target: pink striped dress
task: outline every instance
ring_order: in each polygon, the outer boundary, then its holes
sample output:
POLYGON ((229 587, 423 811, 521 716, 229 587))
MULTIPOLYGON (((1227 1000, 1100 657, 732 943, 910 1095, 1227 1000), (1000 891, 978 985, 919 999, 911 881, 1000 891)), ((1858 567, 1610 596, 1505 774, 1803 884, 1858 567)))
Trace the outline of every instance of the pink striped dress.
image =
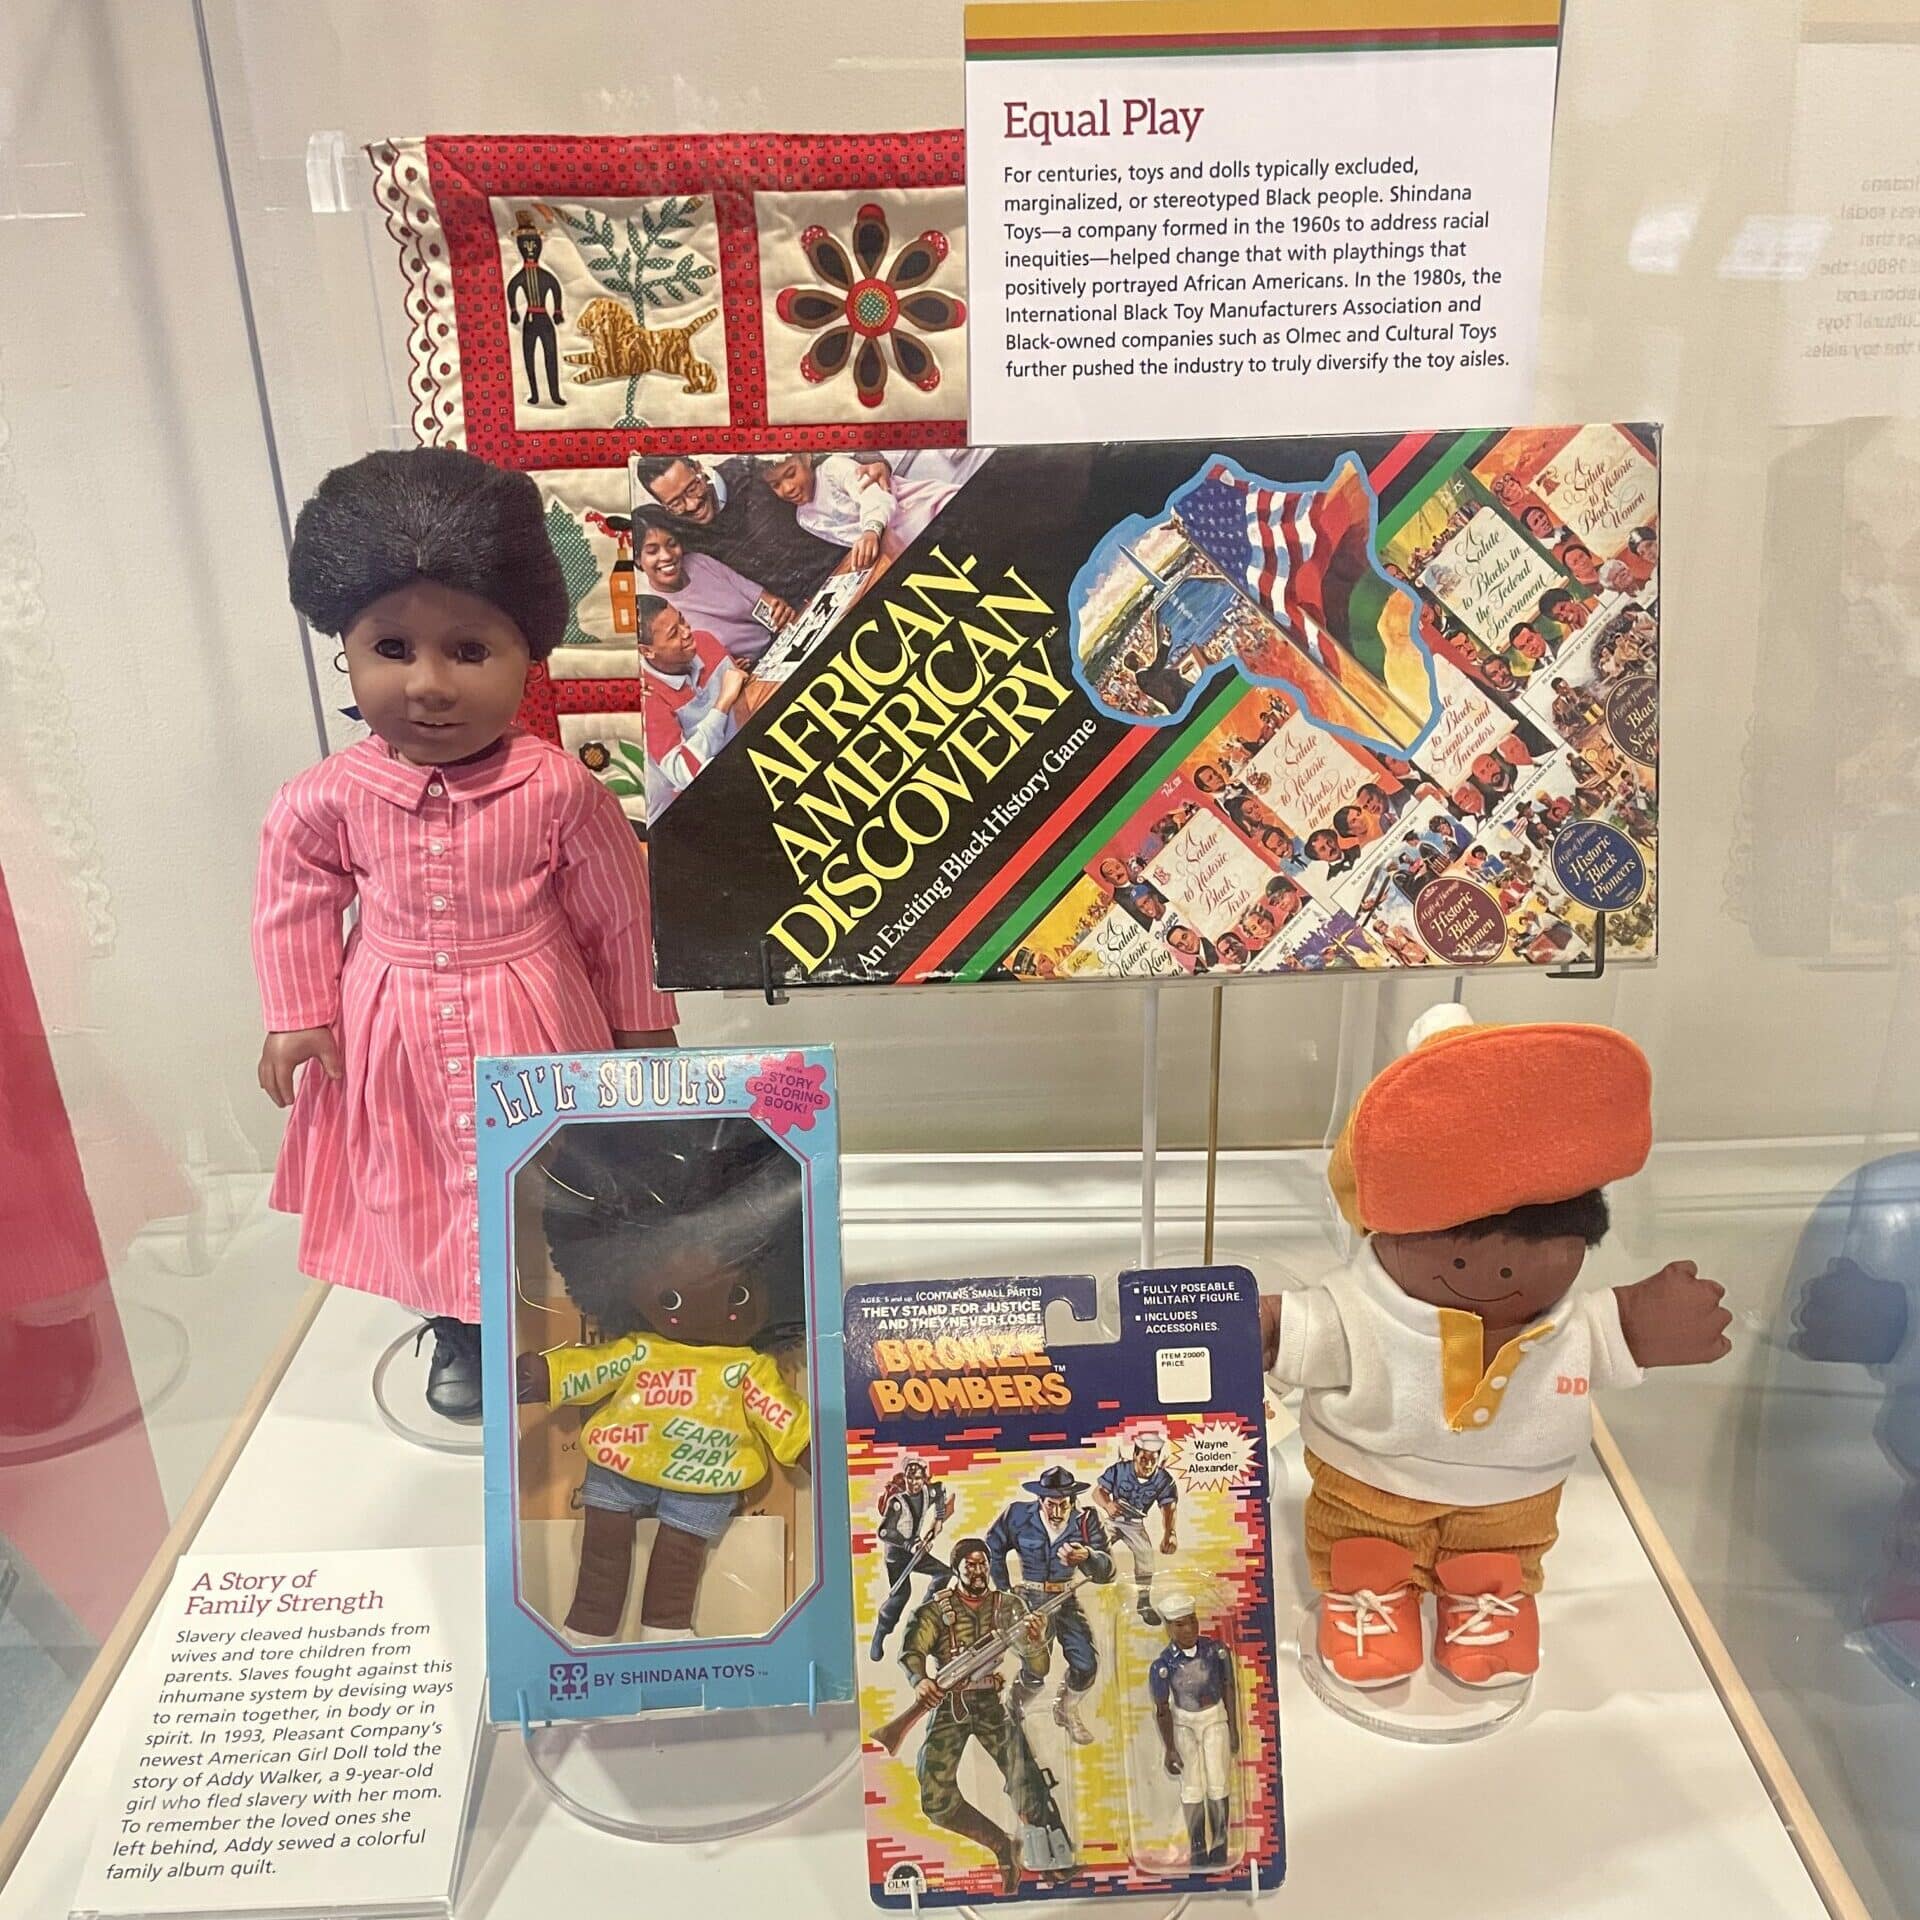
POLYGON ((334 1082, 314 1063, 302 1068, 270 1198, 275 1209, 301 1213, 300 1268, 312 1277, 385 1295, 423 1313, 479 1320, 474 1063, 480 1055, 603 1050, 613 1031, 672 1027, 677 1007, 653 986, 645 857, 613 796, 568 753, 516 730, 493 753, 459 767, 418 768, 371 738, 329 757, 282 788, 264 826, 253 929, 254 959, 269 1031, 333 1027, 340 1044, 343 1078, 334 1082), (342 914, 357 897, 359 923, 343 943, 342 914))

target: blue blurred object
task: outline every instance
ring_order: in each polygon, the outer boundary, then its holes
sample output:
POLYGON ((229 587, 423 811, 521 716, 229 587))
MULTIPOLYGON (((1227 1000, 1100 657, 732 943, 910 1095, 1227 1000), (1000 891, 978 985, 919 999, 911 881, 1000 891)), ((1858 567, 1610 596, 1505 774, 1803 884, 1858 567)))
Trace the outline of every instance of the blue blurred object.
POLYGON ((1920 1318, 1920 1153, 1907 1152, 1869 1163, 1843 1181, 1819 1204, 1797 1247, 1788 1294, 1793 1320, 1789 1349, 1807 1361, 1866 1371, 1852 1377, 1881 1397, 1871 1432, 1881 1454, 1899 1478, 1891 1509, 1876 1514, 1864 1577, 1856 1576, 1858 1634, 1851 1643, 1870 1653, 1905 1687, 1920 1690, 1920 1341, 1914 1337, 1920 1318))

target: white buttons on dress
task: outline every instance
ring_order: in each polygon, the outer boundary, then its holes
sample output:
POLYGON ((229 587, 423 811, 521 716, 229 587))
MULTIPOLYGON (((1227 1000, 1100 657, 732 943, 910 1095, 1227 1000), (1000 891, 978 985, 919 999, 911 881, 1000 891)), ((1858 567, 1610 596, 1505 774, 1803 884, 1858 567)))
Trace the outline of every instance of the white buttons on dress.
POLYGON ((1509 1384, 1509 1376, 1502 1374, 1490 1377, 1489 1385, 1495 1390, 1502 1390, 1509 1384))
POLYGON ((434 954, 434 964, 436 968, 445 969, 450 965, 450 956, 447 952, 441 951, 434 954))
POLYGON ((456 1125, 459 1130, 469 1129, 473 1124, 472 1117, 463 1113, 456 1116, 456 1125))
POLYGON ((466 1177, 469 1183, 476 1183, 478 1177, 477 1168, 471 1166, 466 1169, 466 1177))
POLYGON ((1489 1409, 1482 1407, 1476 1409, 1473 1414, 1473 1424, 1480 1425, 1487 1423, 1491 1417, 1489 1409))
POLYGON ((455 1059, 451 1059, 446 1062, 446 1069, 449 1074, 457 1074, 461 1068, 461 1062, 455 1059))
POLYGON ((456 1018, 458 1013, 458 1005, 451 1003, 445 1003, 440 1008, 441 1018, 450 1020, 456 1018))
POLYGON ((433 910, 437 912, 445 911, 447 904, 446 896, 440 895, 433 895, 430 903, 433 910))
POLYGON ((435 855, 443 854, 446 849, 446 843, 440 839, 434 839, 429 842, 429 851, 435 855))
POLYGON ((439 797, 445 792, 443 784, 437 780, 428 784, 426 791, 430 796, 439 797))

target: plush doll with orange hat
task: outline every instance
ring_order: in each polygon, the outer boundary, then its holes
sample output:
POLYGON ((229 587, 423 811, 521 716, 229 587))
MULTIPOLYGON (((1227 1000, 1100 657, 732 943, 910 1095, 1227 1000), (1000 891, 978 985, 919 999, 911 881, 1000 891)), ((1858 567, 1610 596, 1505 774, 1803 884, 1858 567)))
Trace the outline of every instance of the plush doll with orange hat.
POLYGON ((1415 1024, 1409 1050, 1363 1091, 1334 1150, 1328 1177, 1344 1214, 1367 1237, 1350 1263, 1319 1286, 1261 1300, 1266 1361, 1278 1384, 1305 1388, 1301 1424, 1312 1485, 1304 1517, 1312 1579, 1322 1595, 1318 1647, 1326 1668, 1351 1687, 1385 1687, 1414 1673, 1425 1656, 1422 1594, 1435 1594, 1434 1664, 1454 1680, 1475 1687, 1521 1682, 1538 1668, 1542 1558, 1555 1539, 1561 1486, 1591 1438, 1590 1391, 1640 1382, 1646 1368, 1709 1363, 1730 1351, 1721 1287, 1681 1260, 1633 1286, 1572 1293, 1585 1255, 1608 1231, 1604 1185, 1638 1171, 1651 1148, 1650 1068, 1637 1046, 1609 1028, 1562 1024, 1474 1026, 1460 1007, 1441 1006, 1415 1024))

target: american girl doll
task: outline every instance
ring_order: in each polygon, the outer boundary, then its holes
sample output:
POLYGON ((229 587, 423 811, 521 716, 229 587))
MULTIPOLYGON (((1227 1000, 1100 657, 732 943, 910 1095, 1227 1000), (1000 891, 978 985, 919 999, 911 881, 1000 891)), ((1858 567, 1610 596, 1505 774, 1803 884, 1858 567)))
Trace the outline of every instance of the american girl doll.
POLYGON ((288 570, 291 601, 315 629, 339 638, 355 699, 372 735, 306 770, 281 790, 264 826, 252 939, 267 1028, 258 1080, 277 1105, 292 1107, 270 1204, 302 1215, 299 1263, 307 1275, 387 1296, 423 1313, 436 1341, 426 1398, 446 1418, 480 1418, 474 1068, 475 1057, 673 1043, 674 1002, 653 986, 644 856, 615 799, 576 759, 513 726, 531 661, 547 657, 564 629, 569 603, 533 481, 450 448, 373 453, 328 475, 300 514, 288 570), (358 923, 343 942, 342 913, 357 901, 358 923))

